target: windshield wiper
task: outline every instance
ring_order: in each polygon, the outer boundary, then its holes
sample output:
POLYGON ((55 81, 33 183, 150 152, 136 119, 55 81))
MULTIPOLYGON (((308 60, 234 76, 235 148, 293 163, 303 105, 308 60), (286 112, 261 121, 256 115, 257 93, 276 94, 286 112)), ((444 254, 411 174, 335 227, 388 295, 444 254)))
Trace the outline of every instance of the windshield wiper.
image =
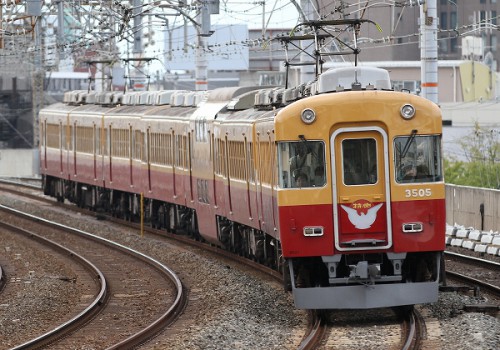
POLYGON ((400 157, 401 159, 405 157, 407 152, 408 152, 411 144, 415 137, 417 133, 417 130, 415 129, 413 129, 410 136, 407 141, 403 149, 401 157, 400 157))

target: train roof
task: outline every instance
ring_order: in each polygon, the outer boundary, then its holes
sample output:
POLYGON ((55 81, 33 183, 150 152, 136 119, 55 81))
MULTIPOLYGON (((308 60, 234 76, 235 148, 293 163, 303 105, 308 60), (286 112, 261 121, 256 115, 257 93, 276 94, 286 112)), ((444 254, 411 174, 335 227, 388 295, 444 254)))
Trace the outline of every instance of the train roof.
POLYGON ((193 108, 188 108, 180 106, 164 106, 157 108, 153 109, 149 109, 143 114, 143 118, 159 119, 170 118, 168 117, 175 118, 180 118, 185 119, 190 117, 197 109, 193 108))
POLYGON ((102 105, 94 104, 88 104, 86 105, 82 105, 76 106, 76 108, 71 112, 76 113, 92 113, 99 112, 103 114, 107 113, 110 110, 107 108, 103 108, 102 105))
POLYGON ((219 102, 230 101, 238 97, 246 94, 250 92, 255 91, 261 88, 257 86, 247 86, 245 87, 233 87, 221 88, 213 90, 209 93, 207 101, 210 102, 219 102))
POLYGON ((236 113, 231 113, 227 110, 222 112, 218 114, 216 120, 222 123, 226 121, 237 122, 245 123, 250 121, 251 122, 258 120, 266 119, 274 116, 275 110, 261 111, 258 114, 254 108, 250 108, 252 109, 243 110, 236 113))
POLYGON ((153 91, 109 92, 100 92, 81 90, 65 93, 64 102, 70 105, 89 104, 98 104, 103 106, 114 107, 119 105, 136 106, 163 106, 195 108, 201 104, 224 104, 225 109, 234 111, 249 109, 270 110, 288 105, 300 99, 319 94, 360 90, 392 90, 391 83, 388 71, 380 68, 365 66, 331 68, 319 75, 317 80, 297 86, 288 88, 282 87, 261 87, 253 86, 220 88, 209 91, 197 91, 175 90, 153 91))
POLYGON ((109 110, 109 112, 107 112, 107 115, 120 116, 134 116, 138 117, 142 116, 145 112, 150 110, 152 107, 149 105, 131 105, 133 106, 125 105, 119 105, 114 108, 109 110))

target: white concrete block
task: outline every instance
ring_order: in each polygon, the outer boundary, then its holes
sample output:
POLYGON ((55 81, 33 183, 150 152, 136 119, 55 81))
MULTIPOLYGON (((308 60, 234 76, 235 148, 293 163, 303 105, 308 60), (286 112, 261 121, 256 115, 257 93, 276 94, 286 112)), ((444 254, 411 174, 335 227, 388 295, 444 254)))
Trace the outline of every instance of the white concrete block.
POLYGON ((451 245, 451 242, 453 238, 451 237, 449 237, 445 236, 445 244, 447 245, 451 245))
POLYGON ((493 238, 492 243, 494 245, 500 246, 500 235, 497 235, 493 238))
POLYGON ((484 234, 481 238, 481 243, 487 244, 491 244, 493 240, 494 236, 493 234, 484 234))
POLYGON ((453 238, 451 242, 452 247, 453 246, 456 246, 461 247, 462 245, 463 239, 455 238, 453 238))
POLYGON ((476 244, 477 243, 470 240, 464 240, 462 244, 462 247, 467 249, 474 250, 474 248, 476 244))
POLYGON ((498 255, 499 251, 499 248, 497 247, 492 246, 488 246, 486 250, 486 253, 493 255, 498 255))
POLYGON ((458 229, 456 233, 456 237, 459 238, 467 238, 468 236, 468 232, 469 234, 470 230, 463 228, 459 229, 458 229))
POLYGON ((485 253, 488 246, 489 245, 483 244, 476 244, 475 248, 474 249, 475 252, 478 252, 485 253))
POLYGON ((480 241, 484 233, 479 230, 474 230, 470 231, 468 238, 472 240, 479 241, 480 241))
POLYGON ((446 227, 446 236, 454 236, 456 232, 456 228, 453 226, 447 224, 446 227))

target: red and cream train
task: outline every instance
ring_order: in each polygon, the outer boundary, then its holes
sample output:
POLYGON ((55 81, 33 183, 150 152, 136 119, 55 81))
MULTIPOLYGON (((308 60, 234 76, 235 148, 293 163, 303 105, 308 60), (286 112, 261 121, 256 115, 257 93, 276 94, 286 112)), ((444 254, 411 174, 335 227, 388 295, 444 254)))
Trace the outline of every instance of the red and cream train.
POLYGON ((45 194, 96 210, 104 210, 135 221, 141 216, 153 226, 200 236, 205 240, 279 268, 284 274, 285 287, 293 291, 295 306, 306 309, 371 308, 431 302, 437 300, 441 256, 444 249, 445 217, 444 186, 441 153, 441 114, 439 108, 428 100, 408 93, 392 91, 388 71, 365 67, 326 70, 314 83, 290 89, 224 88, 204 93, 173 91, 122 93, 100 93, 81 91, 66 93, 65 102, 45 107, 39 114, 41 137, 41 169, 45 194))

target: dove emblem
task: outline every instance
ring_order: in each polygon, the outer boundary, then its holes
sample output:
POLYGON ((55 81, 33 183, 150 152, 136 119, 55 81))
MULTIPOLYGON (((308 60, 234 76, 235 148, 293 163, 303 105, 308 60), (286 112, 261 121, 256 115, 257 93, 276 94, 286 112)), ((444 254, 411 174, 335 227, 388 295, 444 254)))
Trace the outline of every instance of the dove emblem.
POLYGON ((341 205, 341 206, 348 215, 350 222, 358 229, 366 229, 370 228, 375 221, 377 217, 377 213, 380 208, 384 204, 382 203, 379 204, 374 206, 367 210, 367 214, 363 213, 359 214, 357 210, 347 206, 341 205))

